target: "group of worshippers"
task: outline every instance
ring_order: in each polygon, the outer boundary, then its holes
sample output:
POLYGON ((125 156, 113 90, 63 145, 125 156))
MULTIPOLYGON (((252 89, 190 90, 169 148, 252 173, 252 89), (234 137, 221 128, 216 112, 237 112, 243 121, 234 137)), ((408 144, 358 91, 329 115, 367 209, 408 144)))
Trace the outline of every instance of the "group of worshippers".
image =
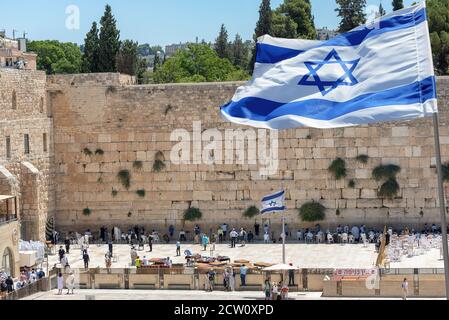
POLYGON ((45 272, 41 269, 39 269, 24 267, 20 273, 20 276, 16 278, 13 278, 5 272, 0 272, 0 297, 6 294, 26 287, 45 277, 45 272))

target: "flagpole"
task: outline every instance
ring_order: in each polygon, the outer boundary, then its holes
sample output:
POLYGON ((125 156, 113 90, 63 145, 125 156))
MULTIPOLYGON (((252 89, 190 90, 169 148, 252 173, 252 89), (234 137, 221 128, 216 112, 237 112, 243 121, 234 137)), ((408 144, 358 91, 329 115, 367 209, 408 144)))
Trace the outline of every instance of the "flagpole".
POLYGON ((283 264, 286 264, 286 259, 285 244, 285 240, 286 236, 285 231, 285 220, 284 211, 282 211, 282 232, 283 238, 282 236, 283 245, 282 250, 283 264))
POLYGON ((448 246, 447 229, 446 212, 446 208, 444 192, 443 177, 442 166, 441 153, 439 131, 439 120, 438 113, 433 113, 434 136, 435 140, 436 162, 437 169, 438 175, 438 184, 439 200, 441 220, 442 246, 443 244, 443 257, 444 261, 445 277, 446 299, 449 300, 449 253, 448 246))

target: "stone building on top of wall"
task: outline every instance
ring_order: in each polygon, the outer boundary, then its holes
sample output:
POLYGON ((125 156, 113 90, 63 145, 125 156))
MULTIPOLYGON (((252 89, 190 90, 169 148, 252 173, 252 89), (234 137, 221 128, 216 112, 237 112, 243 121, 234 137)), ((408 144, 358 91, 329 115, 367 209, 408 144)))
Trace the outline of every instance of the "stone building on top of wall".
POLYGON ((27 40, 26 38, 11 39, 7 37, 4 31, 0 31, 0 68, 13 68, 31 70, 36 70, 36 65, 37 55, 31 52, 27 52, 27 48, 26 44, 27 40))

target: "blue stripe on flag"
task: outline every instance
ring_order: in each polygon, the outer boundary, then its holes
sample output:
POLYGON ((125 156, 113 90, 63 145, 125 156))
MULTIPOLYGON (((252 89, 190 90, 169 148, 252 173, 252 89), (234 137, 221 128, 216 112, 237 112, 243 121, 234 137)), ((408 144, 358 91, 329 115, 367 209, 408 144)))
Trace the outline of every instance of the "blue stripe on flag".
MULTIPOLYGON (((337 37, 321 43, 316 47, 339 46, 355 46, 359 45, 364 41, 369 38, 380 35, 385 33, 413 27, 421 23, 426 21, 426 12, 425 8, 413 13, 399 16, 395 16, 387 19, 381 20, 378 28, 370 28, 366 27, 362 29, 348 32, 337 36, 337 37)), ((278 62, 292 58, 304 52, 305 51, 275 46, 262 43, 257 44, 257 53, 256 62, 269 64, 278 62)))
POLYGON ((283 211, 285 210, 285 206, 281 207, 268 208, 266 209, 261 211, 261 214, 264 214, 269 212, 278 211, 283 211))
POLYGON ((242 118, 257 121, 268 121, 286 115, 294 115, 319 120, 331 120, 355 111, 382 106, 395 105, 406 105, 419 103, 423 103, 431 99, 436 99, 436 94, 435 77, 431 77, 408 85, 379 92, 370 93, 358 96, 353 99, 343 102, 339 102, 320 99, 312 99, 287 103, 283 103, 254 97, 250 97, 244 98, 236 102, 232 102, 222 107, 222 111, 231 116, 237 118, 242 118))
POLYGON ((262 202, 269 201, 273 199, 275 199, 281 197, 283 194, 284 196, 285 191, 281 191, 281 192, 271 195, 267 196, 262 199, 262 202))

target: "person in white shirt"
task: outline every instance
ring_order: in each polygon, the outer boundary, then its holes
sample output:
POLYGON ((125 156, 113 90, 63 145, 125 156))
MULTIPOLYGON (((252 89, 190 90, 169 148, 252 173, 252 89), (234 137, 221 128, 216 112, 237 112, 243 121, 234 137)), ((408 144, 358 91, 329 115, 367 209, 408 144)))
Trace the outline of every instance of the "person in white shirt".
POLYGON ((58 295, 61 295, 63 290, 64 285, 63 281, 63 277, 62 273, 60 273, 58 274, 57 283, 58 295))
POLYGON ((266 231, 264 234, 264 243, 267 243, 265 244, 269 243, 270 239, 269 235, 266 231))
POLYGON ((225 223, 223 223, 221 227, 223 231, 223 237, 225 241, 226 239, 228 229, 228 225, 225 223))
POLYGON ((235 248, 236 241, 238 237, 238 234, 234 228, 230 233, 231 243, 231 248, 235 248))
POLYGON ((406 278, 404 278, 404 280, 401 286, 402 287, 402 291, 403 295, 402 298, 403 300, 407 300, 408 290, 408 282, 406 278))
POLYGON ((303 239, 303 234, 302 230, 298 229, 297 234, 297 239, 298 241, 302 241, 303 239))
POLYGON ((353 226, 351 230, 352 235, 353 235, 356 242, 358 242, 360 237, 360 231, 358 227, 357 226, 353 226))

